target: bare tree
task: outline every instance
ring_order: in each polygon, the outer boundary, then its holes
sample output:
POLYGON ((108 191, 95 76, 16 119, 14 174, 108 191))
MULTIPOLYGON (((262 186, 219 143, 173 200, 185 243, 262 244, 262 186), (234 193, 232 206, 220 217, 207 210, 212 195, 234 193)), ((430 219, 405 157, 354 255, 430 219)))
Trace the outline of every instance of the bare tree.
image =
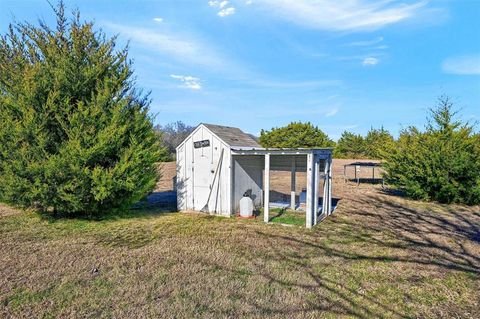
POLYGON ((181 121, 177 121, 175 122, 169 123, 165 125, 158 125, 154 128, 161 134, 162 144, 167 150, 169 154, 171 159, 175 159, 176 148, 195 128, 194 126, 190 126, 186 124, 181 121))

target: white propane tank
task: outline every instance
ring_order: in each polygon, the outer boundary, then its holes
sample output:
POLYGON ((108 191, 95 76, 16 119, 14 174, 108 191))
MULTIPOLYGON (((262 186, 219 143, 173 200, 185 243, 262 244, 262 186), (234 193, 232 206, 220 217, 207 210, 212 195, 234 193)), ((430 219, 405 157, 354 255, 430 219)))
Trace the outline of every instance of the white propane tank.
POLYGON ((245 193, 241 200, 240 201, 240 217, 247 218, 251 218, 253 215, 253 202, 251 198, 245 193))

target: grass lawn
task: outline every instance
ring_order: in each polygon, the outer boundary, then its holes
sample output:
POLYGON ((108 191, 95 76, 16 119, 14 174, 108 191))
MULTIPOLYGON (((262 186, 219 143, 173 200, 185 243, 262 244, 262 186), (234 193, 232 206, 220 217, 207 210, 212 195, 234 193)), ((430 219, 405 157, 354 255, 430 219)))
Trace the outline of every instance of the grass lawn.
POLYGON ((136 210, 119 217, 96 221, 77 219, 52 220, 31 212, 23 212, 0 205, 0 318, 49 318, 68 317, 123 318, 156 317, 185 318, 250 317, 303 318, 371 317, 476 318, 480 317, 480 213, 478 207, 449 206, 416 202, 373 192, 357 196, 346 196, 340 201, 336 213, 311 230, 300 227, 286 227, 273 223, 266 225, 260 220, 244 220, 215 217, 192 213, 166 213, 152 209, 136 210))

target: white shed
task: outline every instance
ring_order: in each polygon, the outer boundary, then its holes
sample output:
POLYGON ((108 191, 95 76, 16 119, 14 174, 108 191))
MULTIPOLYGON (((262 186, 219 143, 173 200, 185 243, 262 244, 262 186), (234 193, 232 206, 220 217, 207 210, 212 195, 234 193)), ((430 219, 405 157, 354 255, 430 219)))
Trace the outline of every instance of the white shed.
POLYGON ((237 128, 208 124, 201 124, 176 148, 177 156, 177 206, 180 211, 192 210, 206 212, 230 217, 235 215, 238 210, 239 202, 245 192, 249 193, 256 207, 264 207, 264 221, 269 222, 270 192, 270 170, 291 171, 291 197, 290 204, 291 208, 296 209, 295 194, 295 171, 302 171, 307 172, 306 198, 306 226, 311 227, 332 212, 331 197, 331 176, 332 150, 328 148, 322 149, 264 149, 249 135, 237 128), (319 203, 320 188, 323 188, 322 202, 319 203))

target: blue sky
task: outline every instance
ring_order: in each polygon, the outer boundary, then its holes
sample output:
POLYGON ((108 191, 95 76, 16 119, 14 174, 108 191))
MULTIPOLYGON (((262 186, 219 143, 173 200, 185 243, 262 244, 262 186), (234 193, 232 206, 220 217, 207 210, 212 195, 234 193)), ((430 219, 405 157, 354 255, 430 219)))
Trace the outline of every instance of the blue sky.
MULTIPOLYGON (((162 124, 178 120, 194 126, 201 122, 237 126, 250 133, 259 134, 260 130, 284 125, 292 121, 311 121, 336 140, 344 130, 365 134, 370 128, 384 126, 396 136, 401 128, 411 125, 424 126, 428 108, 434 105, 438 96, 443 93, 450 95, 462 111, 463 120, 480 121, 480 1, 421 1, 314 0, 162 1, 132 1, 78 0, 65 1, 68 9, 79 8, 84 19, 93 21, 109 35, 120 34, 120 45, 130 40, 130 56, 134 62, 139 87, 152 91, 152 113, 157 114, 156 122, 162 124)), ((0 30, 3 34, 12 19, 34 21, 41 18, 53 24, 51 9, 46 1, 0 0, 0 30)))

